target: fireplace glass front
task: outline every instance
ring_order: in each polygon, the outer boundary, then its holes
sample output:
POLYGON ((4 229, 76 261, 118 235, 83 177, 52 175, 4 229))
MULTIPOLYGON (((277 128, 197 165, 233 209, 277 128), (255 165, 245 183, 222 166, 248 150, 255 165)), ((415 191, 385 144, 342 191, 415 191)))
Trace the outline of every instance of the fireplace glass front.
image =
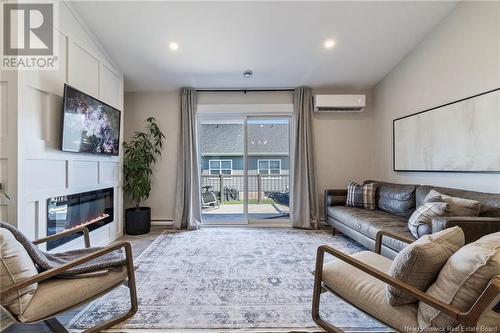
MULTIPOLYGON (((67 230, 82 226, 86 226, 91 231, 101 227, 113 221, 114 210, 113 206, 114 200, 114 192, 113 188, 109 188, 100 190, 55 197, 47 199, 47 235, 50 236, 61 232, 67 230)), ((75 234, 64 238, 47 242, 47 249, 51 250, 82 235, 80 234, 75 234)))

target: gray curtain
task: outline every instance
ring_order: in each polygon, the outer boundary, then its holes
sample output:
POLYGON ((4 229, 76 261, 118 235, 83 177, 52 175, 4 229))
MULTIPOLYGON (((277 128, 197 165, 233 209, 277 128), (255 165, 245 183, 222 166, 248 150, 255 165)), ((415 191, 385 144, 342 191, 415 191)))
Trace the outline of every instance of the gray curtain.
POLYGON ((294 90, 294 126, 295 142, 294 147, 293 184, 292 182, 293 195, 292 212, 293 226, 298 228, 317 229, 319 220, 319 204, 317 198, 316 173, 314 152, 313 147, 312 124, 313 98, 311 89, 307 87, 301 87, 294 90))
POLYGON ((179 146, 177 180, 177 193, 175 209, 174 227, 178 229, 196 229, 200 227, 201 223, 200 192, 198 154, 196 135, 196 122, 197 94, 195 89, 189 88, 182 88, 180 92, 181 107, 180 108, 181 129, 179 146))

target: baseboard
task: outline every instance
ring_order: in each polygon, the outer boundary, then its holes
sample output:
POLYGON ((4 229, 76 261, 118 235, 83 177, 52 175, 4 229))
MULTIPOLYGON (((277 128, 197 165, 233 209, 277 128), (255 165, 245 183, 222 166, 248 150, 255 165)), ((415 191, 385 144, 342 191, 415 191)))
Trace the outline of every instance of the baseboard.
POLYGON ((174 224, 173 218, 165 217, 153 217, 151 220, 151 225, 156 226, 161 226, 172 227, 174 224))

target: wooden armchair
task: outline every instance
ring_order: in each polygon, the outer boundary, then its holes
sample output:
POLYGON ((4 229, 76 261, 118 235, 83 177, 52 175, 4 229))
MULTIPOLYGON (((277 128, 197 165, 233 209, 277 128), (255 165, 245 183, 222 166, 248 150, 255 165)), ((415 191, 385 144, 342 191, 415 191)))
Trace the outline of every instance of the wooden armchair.
MULTIPOLYGON (((21 290, 36 283, 38 284, 35 294, 23 312, 17 315, 2 306, 2 310, 15 322, 26 324, 43 321, 53 332, 58 333, 68 332, 65 327, 54 317, 68 310, 82 305, 105 294, 124 283, 129 287, 131 307, 128 312, 83 331, 89 333, 99 332, 112 326, 134 315, 138 309, 132 250, 129 242, 119 242, 60 266, 37 274, 26 279, 21 280, 0 291, 2 300, 8 295, 21 290), (122 248, 125 250, 126 263, 121 267, 102 275, 68 279, 57 278, 58 275, 67 270, 122 248)), ((83 233, 85 247, 90 247, 89 230, 83 226, 72 230, 34 241, 36 245, 52 240, 63 238, 75 233, 83 233)))
POLYGON ((374 317, 390 327, 400 332, 418 332, 417 316, 418 308, 418 303, 399 306, 391 306, 385 300, 385 286, 390 285, 414 297, 419 301, 425 303, 457 320, 461 325, 474 331, 481 316, 493 308, 500 298, 500 274, 491 279, 484 291, 469 310, 464 312, 455 307, 425 293, 387 274, 392 261, 380 255, 382 237, 399 237, 386 232, 378 232, 376 241, 375 252, 364 251, 350 256, 328 246, 318 247, 317 254, 312 309, 313 320, 321 327, 329 332, 339 333, 343 331, 320 316, 320 297, 323 292, 331 292, 366 313, 374 317), (324 266, 324 258, 325 252, 339 259, 324 266))

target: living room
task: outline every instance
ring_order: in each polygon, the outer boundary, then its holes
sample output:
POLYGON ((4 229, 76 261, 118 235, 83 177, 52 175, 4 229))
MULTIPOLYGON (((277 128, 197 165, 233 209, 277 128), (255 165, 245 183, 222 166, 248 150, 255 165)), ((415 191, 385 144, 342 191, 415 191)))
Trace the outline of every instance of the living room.
POLYGON ((277 1, 186 1, 43 1, 3 1, 0 131, 1 330, 7 332, 317 332, 369 332, 455 330, 498 331, 500 317, 500 1, 277 1))

